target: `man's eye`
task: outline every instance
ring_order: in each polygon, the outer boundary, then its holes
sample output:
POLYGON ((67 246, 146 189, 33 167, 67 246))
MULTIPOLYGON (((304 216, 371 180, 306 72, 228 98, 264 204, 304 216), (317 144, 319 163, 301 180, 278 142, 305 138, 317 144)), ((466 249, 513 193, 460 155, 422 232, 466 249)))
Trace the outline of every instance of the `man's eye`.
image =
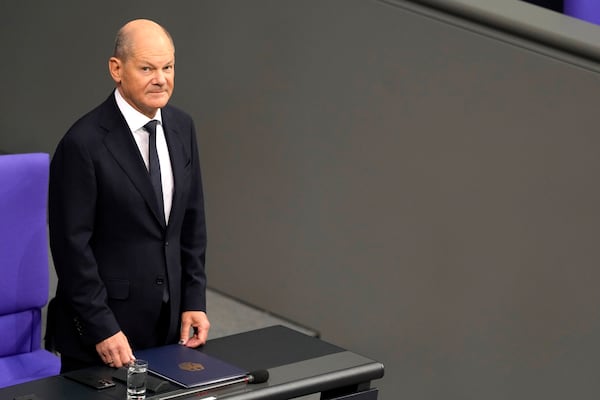
POLYGON ((146 72, 150 71, 150 67, 142 67, 141 70, 146 72))

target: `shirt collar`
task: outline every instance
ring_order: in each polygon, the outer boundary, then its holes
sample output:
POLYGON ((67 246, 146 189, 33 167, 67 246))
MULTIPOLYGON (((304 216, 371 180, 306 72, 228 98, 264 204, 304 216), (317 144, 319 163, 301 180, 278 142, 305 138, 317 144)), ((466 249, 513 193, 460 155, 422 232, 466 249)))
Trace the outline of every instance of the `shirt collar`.
MULTIPOLYGON (((144 127, 147 122, 152 120, 146 116, 135 109, 123 98, 118 89, 115 89, 114 94, 116 102, 128 125, 131 131, 134 132, 144 127)), ((158 120, 162 126, 162 120, 161 109, 158 109, 153 119, 158 120)))

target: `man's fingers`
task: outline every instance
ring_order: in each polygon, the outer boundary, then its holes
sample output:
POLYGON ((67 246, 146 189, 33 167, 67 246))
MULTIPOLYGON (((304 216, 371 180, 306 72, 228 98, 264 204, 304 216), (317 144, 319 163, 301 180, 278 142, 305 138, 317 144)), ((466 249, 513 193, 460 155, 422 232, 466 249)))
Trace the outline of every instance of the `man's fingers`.
POLYGON ((128 364, 135 359, 126 337, 122 332, 118 332, 118 333, 104 340, 96 345, 97 351, 101 359, 106 365, 117 368, 121 367, 128 364))
POLYGON ((190 338, 189 338, 185 344, 186 347, 196 348, 202 345, 206 342, 208 335, 208 330, 206 329, 202 329, 194 328, 194 335, 190 338))
POLYGON ((186 345, 188 347, 197 347, 204 344, 206 341, 208 336, 208 332, 210 328, 210 322, 209 322, 205 312, 201 311, 187 311, 182 313, 182 322, 180 336, 180 344, 186 345), (190 331, 193 327, 193 333, 190 339, 190 331))
POLYGON ((184 320, 182 323, 180 333, 180 339, 179 344, 186 344, 189 338, 191 326, 190 322, 184 320))

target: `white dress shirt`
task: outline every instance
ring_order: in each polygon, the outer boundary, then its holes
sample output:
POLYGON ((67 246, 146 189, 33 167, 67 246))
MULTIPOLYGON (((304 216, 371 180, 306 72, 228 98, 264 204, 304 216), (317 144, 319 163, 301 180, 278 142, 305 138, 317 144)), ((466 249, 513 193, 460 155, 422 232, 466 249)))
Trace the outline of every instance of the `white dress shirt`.
MULTIPOLYGON (((174 190, 174 181, 167 143, 165 137, 162 122, 161 110, 159 109, 153 119, 159 121, 156 127, 156 143, 158 156, 160 165, 162 189, 165 220, 168 224, 172 203, 172 198, 174 190)), ((151 119, 134 109, 121 95, 118 89, 114 90, 116 102, 127 123, 137 145, 147 169, 149 168, 149 135, 143 126, 151 119)))

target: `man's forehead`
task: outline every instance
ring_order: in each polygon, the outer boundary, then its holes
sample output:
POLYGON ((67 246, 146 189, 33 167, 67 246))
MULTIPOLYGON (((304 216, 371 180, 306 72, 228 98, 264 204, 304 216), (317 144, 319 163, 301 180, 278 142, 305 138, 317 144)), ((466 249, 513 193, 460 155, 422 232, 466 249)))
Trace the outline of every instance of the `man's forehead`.
POLYGON ((139 63, 153 65, 163 65, 174 64, 175 60, 174 56, 172 55, 153 55, 155 56, 149 55, 132 55, 128 59, 136 63, 139 63))

